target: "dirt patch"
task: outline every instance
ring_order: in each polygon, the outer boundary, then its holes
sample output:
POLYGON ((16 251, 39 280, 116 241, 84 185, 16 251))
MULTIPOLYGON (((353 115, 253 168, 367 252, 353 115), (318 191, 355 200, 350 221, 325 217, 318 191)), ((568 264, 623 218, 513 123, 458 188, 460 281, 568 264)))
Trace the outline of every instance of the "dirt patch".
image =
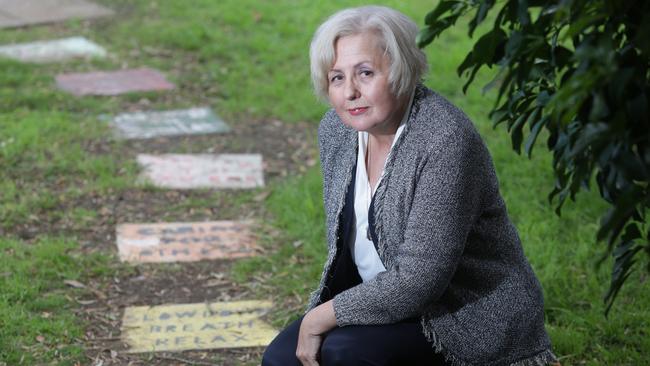
POLYGON ((143 364, 152 365, 203 364, 200 362, 212 362, 212 364, 237 365, 253 360, 258 360, 263 350, 259 348, 224 350, 194 351, 148 354, 126 354, 128 346, 120 340, 120 326, 124 307, 131 306, 192 303, 199 303, 209 301, 233 301, 253 298, 249 288, 237 284, 229 277, 231 261, 204 261, 199 263, 155 265, 141 265, 134 267, 129 271, 118 271, 110 282, 101 284, 90 284, 86 297, 75 300, 81 305, 76 314, 90 325, 86 328, 85 339, 87 356, 93 360, 93 364, 114 365, 130 365, 143 364))
MULTIPOLYGON (((209 364, 238 365, 259 362, 263 348, 198 351, 137 355, 123 353, 128 348, 119 339, 121 318, 124 307, 131 306, 190 303, 252 299, 251 287, 256 284, 237 284, 230 276, 232 261, 222 260, 175 264, 141 265, 118 273, 111 281, 100 286, 90 299, 82 300, 79 315, 90 325, 86 331, 87 355, 96 364, 100 362, 104 365, 148 365, 209 364)), ((84 250, 93 251, 97 250, 115 252, 115 224, 128 222, 193 221, 264 218, 263 204, 268 188, 259 190, 254 193, 234 190, 217 191, 209 190, 155 190, 131 188, 109 196, 98 196, 90 200, 79 199, 74 205, 90 205, 100 214, 97 226, 84 233, 81 237, 84 250), (100 203, 101 207, 94 207, 93 203, 100 203)), ((258 121, 236 124, 230 134, 175 137, 130 141, 119 144, 122 148, 114 153, 109 140, 94 142, 86 147, 93 154, 117 153, 118 158, 133 159, 137 153, 262 153, 265 164, 265 179, 269 185, 290 174, 297 174, 315 163, 314 126, 307 124, 284 124, 278 121, 258 121)))

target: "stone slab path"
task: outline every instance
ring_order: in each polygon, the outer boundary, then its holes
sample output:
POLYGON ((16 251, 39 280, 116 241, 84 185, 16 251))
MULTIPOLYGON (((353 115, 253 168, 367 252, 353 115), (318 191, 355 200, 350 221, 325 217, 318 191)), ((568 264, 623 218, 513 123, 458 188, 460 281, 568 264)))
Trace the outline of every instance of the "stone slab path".
POLYGON ((251 226, 248 222, 232 221, 214 221, 212 222, 169 223, 133 224, 122 224, 117 226, 116 238, 120 259, 125 262, 138 263, 188 262, 203 260, 248 257, 254 255, 257 248, 255 238, 252 233, 251 226))
POLYGON ((81 58, 100 58, 104 57, 108 54, 105 49, 83 37, 71 37, 62 39, 0 46, 0 56, 9 58, 23 62, 39 63, 58 62, 81 58))
POLYGON ((164 75, 155 70, 147 68, 140 68, 138 69, 133 69, 113 71, 108 72, 104 71, 84 73, 74 73, 60 74, 56 76, 56 85, 61 89, 77 96, 91 95, 108 96, 117 95, 135 92, 156 91, 170 90, 176 87, 166 79, 164 75))
POLYGON ((147 306, 129 307, 125 309, 122 324, 122 339, 131 346, 128 352, 135 353, 162 351, 174 351, 265 346, 277 335, 277 331, 267 323, 259 318, 271 310, 273 303, 266 301, 237 301, 235 302, 213 302, 209 303, 164 305, 151 307, 147 306))
POLYGON ((89 19, 113 15, 113 11, 107 8, 97 4, 83 0, 0 0, 0 28, 8 28, 47 23, 59 22, 71 19, 89 19))
POLYGON ((118 138, 131 139, 143 139, 164 136, 171 136, 190 135, 214 133, 225 133, 230 131, 230 127, 209 108, 200 107, 181 110, 138 112, 121 114, 114 117, 110 123, 114 129, 118 138))
MULTIPOLYGON (((266 251, 257 245, 257 237, 270 237, 269 227, 256 224, 264 221, 264 201, 271 191, 261 190, 253 195, 233 191, 217 192, 208 189, 251 189, 265 186, 265 174, 271 179, 300 171, 314 165, 312 139, 315 130, 274 120, 239 121, 230 128, 210 108, 198 107, 182 110, 140 110, 149 104, 137 102, 108 122, 120 138, 132 139, 115 150, 111 137, 95 139, 83 147, 91 154, 114 154, 116 161, 136 159, 143 169, 142 178, 166 190, 137 187, 82 196, 67 209, 83 207, 99 215, 92 225, 65 229, 45 213, 41 229, 48 233, 58 230, 64 235, 81 231, 81 252, 118 252, 120 260, 133 265, 119 267, 103 280, 82 284, 89 291, 74 301, 81 305, 75 312, 88 324, 83 339, 93 366, 149 364, 155 365, 206 364, 196 360, 211 359, 211 364, 237 365, 259 358, 264 348, 278 332, 265 321, 267 313, 280 307, 268 301, 251 300, 270 274, 257 275, 242 284, 234 280, 232 272, 233 259, 262 254, 266 251), (206 201, 196 211, 192 206, 192 200, 206 201), (178 150, 195 154, 169 154, 178 150)), ((132 92, 170 90, 176 87, 155 69, 139 69, 61 74, 55 77, 58 88, 76 95, 115 96, 132 92)), ((81 9, 90 9, 94 4, 76 0, 45 0, 38 2, 0 0, 0 24, 17 17, 8 8, 33 23, 83 17, 81 9), (40 21, 37 12, 47 10, 51 4, 53 17, 40 21)), ((72 57, 87 57, 90 41, 77 38, 10 46, 4 55, 28 62, 64 61, 72 57)), ((97 45, 95 56, 104 56, 107 52, 97 45)))
POLYGON ((198 154, 194 155, 182 154, 167 154, 157 155, 139 154, 136 159, 143 169, 142 181, 150 182, 156 186, 164 188, 182 189, 215 188, 223 189, 227 188, 246 189, 264 186, 264 180, 262 160, 262 156, 258 154, 198 154))

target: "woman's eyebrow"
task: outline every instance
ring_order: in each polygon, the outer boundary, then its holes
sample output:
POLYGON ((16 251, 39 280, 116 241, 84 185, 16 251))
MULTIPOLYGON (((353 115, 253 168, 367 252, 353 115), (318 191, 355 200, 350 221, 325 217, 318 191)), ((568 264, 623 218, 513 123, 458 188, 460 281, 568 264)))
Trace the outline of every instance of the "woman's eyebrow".
POLYGON ((372 66, 372 61, 368 61, 370 60, 366 61, 362 61, 354 65, 354 68, 358 68, 364 65, 365 64, 369 64, 369 66, 372 66))
MULTIPOLYGON (((372 61, 366 60, 367 61, 362 61, 354 65, 353 66, 354 69, 356 69, 364 65, 365 64, 369 64, 369 66, 372 66, 372 61)), ((337 72, 342 72, 340 71, 342 70, 333 68, 328 71, 328 73, 337 72)))

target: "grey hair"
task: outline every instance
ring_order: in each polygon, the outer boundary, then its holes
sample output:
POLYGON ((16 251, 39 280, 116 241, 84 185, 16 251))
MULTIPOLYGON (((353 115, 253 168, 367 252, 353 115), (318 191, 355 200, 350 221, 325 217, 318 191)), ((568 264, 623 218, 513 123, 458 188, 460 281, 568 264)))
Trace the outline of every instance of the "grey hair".
POLYGON ((332 15, 317 29, 312 40, 310 48, 310 62, 312 83, 317 96, 327 102, 329 82, 327 75, 335 61, 335 43, 341 37, 370 32, 378 35, 380 47, 383 47, 390 60, 389 81, 392 93, 397 96, 401 96, 411 92, 427 71, 428 67, 425 54, 418 48, 415 41, 418 31, 417 25, 407 16, 393 9, 382 6, 365 6, 354 8, 344 9, 332 15))

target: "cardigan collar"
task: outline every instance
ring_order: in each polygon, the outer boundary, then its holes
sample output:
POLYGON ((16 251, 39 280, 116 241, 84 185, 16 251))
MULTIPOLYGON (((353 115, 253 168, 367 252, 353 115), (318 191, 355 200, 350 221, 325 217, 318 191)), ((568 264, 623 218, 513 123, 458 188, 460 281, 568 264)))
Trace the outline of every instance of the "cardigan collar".
MULTIPOLYGON (((340 217, 343 209, 348 188, 350 184, 356 164, 358 144, 358 140, 357 131, 344 125, 337 115, 338 122, 343 125, 344 131, 342 137, 339 165, 342 169, 336 169, 333 175, 333 183, 338 186, 332 191, 343 193, 337 198, 337 205, 332 206, 337 211, 329 213, 336 217, 334 226, 328 229, 331 231, 327 237, 331 238, 329 245, 336 245, 338 238, 340 222, 340 217)), ((382 218, 381 212, 383 206, 381 202, 384 194, 385 194, 386 182, 393 168, 393 163, 403 141, 411 128, 406 128, 395 142, 393 148, 394 153, 390 154, 384 168, 384 178, 379 184, 374 195, 371 215, 373 216, 375 227, 373 239, 378 250, 379 255, 386 268, 390 266, 385 255, 385 246, 382 239, 382 218)), ((418 113, 421 101, 426 92, 426 88, 423 84, 418 83, 415 89, 407 120, 407 125, 416 122, 416 117, 418 113)))

